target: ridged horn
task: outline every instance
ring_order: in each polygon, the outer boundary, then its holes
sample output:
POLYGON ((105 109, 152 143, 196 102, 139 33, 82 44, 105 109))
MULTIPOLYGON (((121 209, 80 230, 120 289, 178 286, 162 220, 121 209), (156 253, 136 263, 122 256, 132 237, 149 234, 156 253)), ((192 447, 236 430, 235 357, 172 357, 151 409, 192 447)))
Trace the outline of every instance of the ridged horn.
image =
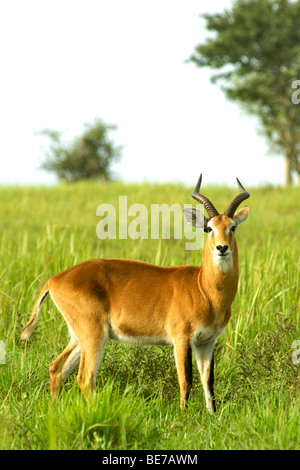
POLYGON ((224 214, 231 218, 233 217, 236 210, 239 205, 245 200, 250 197, 250 195, 245 189, 242 185, 238 178, 236 178, 240 190, 240 194, 237 195, 231 202, 228 206, 224 214))
POLYGON ((194 190, 193 189, 192 196, 193 198, 202 204, 203 204, 210 218, 212 218, 218 215, 219 215, 219 213, 216 209, 212 203, 208 198, 201 194, 200 195, 200 190, 202 179, 202 174, 200 174, 200 176, 194 190))

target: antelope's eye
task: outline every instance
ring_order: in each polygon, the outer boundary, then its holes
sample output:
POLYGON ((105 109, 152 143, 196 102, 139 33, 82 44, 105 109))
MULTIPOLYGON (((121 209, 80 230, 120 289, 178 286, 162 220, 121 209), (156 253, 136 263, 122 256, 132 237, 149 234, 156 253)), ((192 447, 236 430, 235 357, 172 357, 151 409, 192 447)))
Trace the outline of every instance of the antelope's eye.
POLYGON ((211 227, 207 226, 206 229, 207 234, 208 233, 212 231, 211 227))
POLYGON ((235 231, 237 227, 235 225, 231 227, 231 231, 234 232, 235 232, 235 231))

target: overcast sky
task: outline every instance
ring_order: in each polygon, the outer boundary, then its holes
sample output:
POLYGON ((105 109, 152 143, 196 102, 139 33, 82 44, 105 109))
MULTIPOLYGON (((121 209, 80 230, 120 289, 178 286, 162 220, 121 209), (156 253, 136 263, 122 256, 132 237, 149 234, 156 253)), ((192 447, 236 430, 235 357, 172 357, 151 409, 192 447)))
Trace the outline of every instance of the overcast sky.
POLYGON ((263 137, 258 136, 258 121, 243 114, 236 104, 226 100, 218 85, 212 85, 209 79, 213 72, 185 62, 193 52, 195 46, 208 35, 199 13, 221 11, 232 4, 229 0, 45 0, 11 0, 0 3, 1 85, 0 89, 1 159, 0 183, 50 183, 55 181, 55 176, 37 169, 44 156, 40 146, 47 147, 47 138, 34 135, 37 131, 47 128, 67 131, 70 137, 81 133, 84 122, 91 122, 98 116, 108 123, 119 126, 111 135, 116 144, 124 145, 122 161, 114 168, 124 181, 178 181, 193 185, 202 171, 203 181, 234 184, 237 175, 246 186, 266 182, 278 184, 283 183, 283 158, 268 156, 268 148, 263 137))

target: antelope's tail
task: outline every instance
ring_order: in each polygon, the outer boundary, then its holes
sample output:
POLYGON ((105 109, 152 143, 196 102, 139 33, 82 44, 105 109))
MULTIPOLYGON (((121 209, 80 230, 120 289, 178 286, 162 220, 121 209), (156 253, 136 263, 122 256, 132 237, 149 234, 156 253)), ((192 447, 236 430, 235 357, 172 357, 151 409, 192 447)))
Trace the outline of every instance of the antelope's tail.
POLYGON ((35 304, 30 317, 29 321, 23 329, 21 335, 21 340, 28 340, 32 334, 38 322, 41 305, 44 300, 48 294, 49 293, 48 282, 49 281, 47 281, 42 290, 35 304))

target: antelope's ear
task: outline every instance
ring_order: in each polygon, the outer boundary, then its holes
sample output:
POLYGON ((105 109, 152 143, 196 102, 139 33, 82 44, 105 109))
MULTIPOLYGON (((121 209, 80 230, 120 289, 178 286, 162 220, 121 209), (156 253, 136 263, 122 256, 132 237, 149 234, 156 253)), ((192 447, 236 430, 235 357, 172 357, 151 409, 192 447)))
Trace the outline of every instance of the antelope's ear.
POLYGON ((246 206, 240 209, 234 214, 233 219, 236 223, 238 225, 245 221, 248 217, 249 213, 249 208, 250 207, 246 206))
POLYGON ((195 228, 200 228, 203 230, 207 229, 206 228, 207 223, 207 219, 204 215, 202 211, 197 210, 196 208, 190 207, 188 208, 184 208, 183 212, 185 217, 189 224, 193 226, 195 228))

